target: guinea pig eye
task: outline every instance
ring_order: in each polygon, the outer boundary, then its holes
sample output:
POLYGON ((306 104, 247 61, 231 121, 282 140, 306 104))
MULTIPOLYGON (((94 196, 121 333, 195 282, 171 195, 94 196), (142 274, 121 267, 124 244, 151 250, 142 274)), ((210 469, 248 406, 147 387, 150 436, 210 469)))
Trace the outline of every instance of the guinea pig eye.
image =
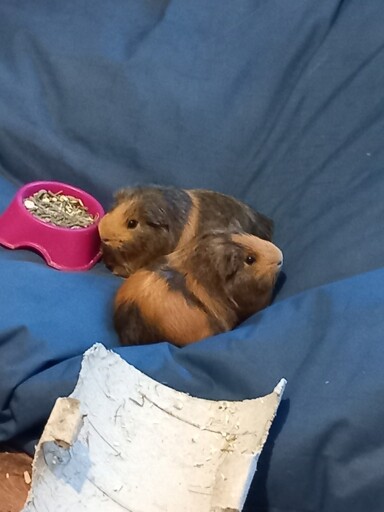
POLYGON ((127 226, 129 229, 133 229, 137 227, 138 223, 138 221, 133 219, 132 219, 128 221, 127 226))
POLYGON ((253 265, 255 263, 256 259, 254 256, 248 255, 245 260, 245 263, 248 265, 253 265))

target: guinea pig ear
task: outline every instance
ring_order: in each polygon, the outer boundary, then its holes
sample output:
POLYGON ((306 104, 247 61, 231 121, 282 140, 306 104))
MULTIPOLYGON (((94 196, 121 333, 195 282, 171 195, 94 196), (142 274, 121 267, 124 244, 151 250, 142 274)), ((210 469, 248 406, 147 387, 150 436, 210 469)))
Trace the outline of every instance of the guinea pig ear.
POLYGON ((257 211, 255 215, 254 226, 255 226, 252 233, 253 234, 258 237, 268 241, 272 241, 272 239, 274 228, 274 224, 273 220, 262 214, 257 211))
POLYGON ((114 193, 114 198, 115 206, 123 202, 132 195, 132 189, 128 188, 122 188, 124 189, 120 189, 114 193))
POLYGON ((242 248, 236 244, 232 242, 231 243, 227 243, 221 246, 217 247, 215 261, 215 266, 220 276, 224 281, 228 281, 232 277, 243 267, 244 263, 244 256, 242 248))
POLYGON ((152 202, 146 206, 145 210, 145 214, 146 224, 154 228, 163 229, 169 232, 170 226, 170 221, 169 216, 166 211, 164 207, 160 204, 156 204, 156 202, 152 202))

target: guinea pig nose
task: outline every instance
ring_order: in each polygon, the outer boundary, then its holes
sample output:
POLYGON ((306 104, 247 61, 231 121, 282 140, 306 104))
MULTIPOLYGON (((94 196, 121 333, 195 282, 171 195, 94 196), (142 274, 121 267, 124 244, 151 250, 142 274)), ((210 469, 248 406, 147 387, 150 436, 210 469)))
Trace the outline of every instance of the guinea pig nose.
POLYGON ((277 265, 278 267, 282 267, 283 263, 283 258, 282 258, 278 261, 277 265))

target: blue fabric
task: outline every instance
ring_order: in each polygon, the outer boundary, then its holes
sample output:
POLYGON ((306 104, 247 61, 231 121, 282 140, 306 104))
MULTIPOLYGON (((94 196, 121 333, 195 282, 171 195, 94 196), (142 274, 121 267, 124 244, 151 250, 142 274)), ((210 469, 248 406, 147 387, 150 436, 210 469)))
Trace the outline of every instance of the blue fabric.
POLYGON ((89 1, 7 0, 0 2, 0 212, 4 210, 20 184, 37 179, 55 179, 83 187, 108 207, 115 189, 139 182, 210 188, 235 195, 275 219, 275 241, 284 251, 286 279, 273 304, 231 332, 179 350, 166 343, 144 347, 119 347, 111 322, 112 298, 121 281, 99 264, 86 273, 62 273, 47 267, 40 256, 30 251, 0 249, 0 439, 32 450, 56 397, 70 393, 75 385, 84 350, 99 341, 149 375, 180 390, 211 399, 244 399, 269 393, 281 377, 289 379, 286 393, 258 467, 245 512, 338 512, 383 511, 384 410, 380 398, 384 392, 382 334, 384 327, 383 219, 384 215, 384 7, 381 0, 239 0, 89 1))

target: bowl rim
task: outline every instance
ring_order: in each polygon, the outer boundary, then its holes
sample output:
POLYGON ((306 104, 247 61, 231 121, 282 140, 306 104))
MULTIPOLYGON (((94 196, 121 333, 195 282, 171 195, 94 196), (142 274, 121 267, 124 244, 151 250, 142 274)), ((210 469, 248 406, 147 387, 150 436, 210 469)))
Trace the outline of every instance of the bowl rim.
POLYGON ((105 213, 104 209, 99 201, 92 195, 80 188, 64 182, 51 180, 41 180, 27 183, 19 188, 16 193, 15 198, 17 205, 24 214, 31 220, 49 229, 70 233, 75 235, 95 230, 101 218, 105 213), (23 200, 27 198, 32 194, 42 189, 49 190, 50 185, 59 190, 63 189, 63 193, 70 193, 84 202, 84 204, 93 203, 93 210, 96 210, 97 219, 89 226, 76 229, 72 229, 71 227, 59 226, 49 222, 45 222, 32 214, 24 205, 23 200))

